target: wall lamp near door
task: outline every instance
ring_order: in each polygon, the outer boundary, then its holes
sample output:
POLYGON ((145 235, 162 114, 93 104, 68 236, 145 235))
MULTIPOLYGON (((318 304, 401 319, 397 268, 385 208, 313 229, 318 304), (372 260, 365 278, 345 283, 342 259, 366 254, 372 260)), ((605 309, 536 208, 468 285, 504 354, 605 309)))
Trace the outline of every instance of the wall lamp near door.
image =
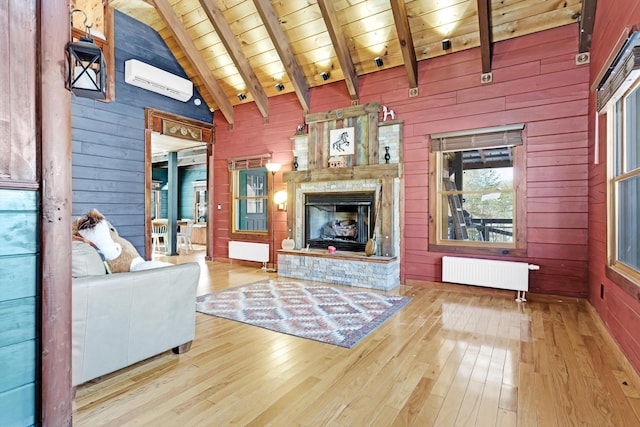
POLYGON ((281 190, 277 192, 276 192, 274 196, 274 202, 276 205, 279 211, 286 211, 287 209, 287 200, 288 196, 286 190, 281 190))
POLYGON ((70 12, 71 18, 75 12, 81 12, 84 16, 84 24, 86 32, 86 36, 81 37, 79 41, 73 41, 72 33, 73 25, 71 22, 69 42, 67 46, 68 56, 68 66, 69 70, 68 83, 69 89, 77 96, 94 99, 106 99, 107 85, 107 69, 104 57, 101 50, 90 36, 90 31, 91 25, 87 25, 87 16, 85 12, 79 9, 74 9, 70 12))

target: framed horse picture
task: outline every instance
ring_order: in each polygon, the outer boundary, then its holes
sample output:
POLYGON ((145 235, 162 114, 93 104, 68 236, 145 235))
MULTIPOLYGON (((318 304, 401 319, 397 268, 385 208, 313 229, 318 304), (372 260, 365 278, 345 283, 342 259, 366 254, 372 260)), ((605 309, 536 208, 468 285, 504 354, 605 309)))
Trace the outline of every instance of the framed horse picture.
POLYGON ((330 131, 329 140, 329 155, 334 156, 351 155, 355 153, 355 148, 354 127, 350 127, 346 128, 336 129, 330 131))

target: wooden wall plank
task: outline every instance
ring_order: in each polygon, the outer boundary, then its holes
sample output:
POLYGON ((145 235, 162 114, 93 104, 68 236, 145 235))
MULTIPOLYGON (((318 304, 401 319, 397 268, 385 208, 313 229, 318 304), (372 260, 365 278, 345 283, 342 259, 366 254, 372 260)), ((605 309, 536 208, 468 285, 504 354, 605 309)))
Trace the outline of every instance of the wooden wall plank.
POLYGON ((18 256, 8 256, 0 257, 0 301, 29 297, 36 297, 37 271, 37 257, 34 253, 18 256))
POLYGON ((12 389, 18 388, 31 383, 36 376, 36 344, 35 340, 28 340, 0 347, 0 358, 3 362, 0 366, 0 376, 3 380, 0 383, 0 393, 4 393, 12 389))
POLYGON ((9 23, 8 27, 11 32, 10 51, 6 58, 9 72, 9 84, 7 92, 2 92, 4 97, 9 104, 12 118, 18 117, 21 119, 10 121, 10 137, 11 150, 6 154, 10 157, 9 174, 12 180, 31 181, 36 181, 38 170, 36 160, 36 111, 33 107, 36 100, 36 57, 33 49, 25 49, 24 46, 37 46, 37 21, 33 19, 36 14, 36 2, 19 2, 19 0, 10 0, 8 8, 9 23))
MULTIPOLYGON (((36 310, 35 297, 4 301, 0 302, 0 325, 4 325, 0 331, 0 347, 6 346, 29 340, 35 339, 36 335, 36 310)), ((30 362, 35 363, 35 359, 30 362)))
POLYGON ((36 388, 34 383, 32 383, 18 388, 12 389, 6 392, 0 393, 0 425, 7 426, 28 426, 37 424, 34 409, 36 405, 36 388))

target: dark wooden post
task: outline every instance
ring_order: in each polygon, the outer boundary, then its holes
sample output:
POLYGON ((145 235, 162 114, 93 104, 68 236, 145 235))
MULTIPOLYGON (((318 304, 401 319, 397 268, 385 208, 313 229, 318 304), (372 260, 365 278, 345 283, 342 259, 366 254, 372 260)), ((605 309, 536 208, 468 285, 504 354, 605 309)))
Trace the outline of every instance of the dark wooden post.
POLYGON ((40 76, 39 95, 38 103, 40 107, 38 116, 40 128, 41 188, 42 213, 41 234, 42 289, 41 354, 41 414, 40 421, 43 426, 72 426, 71 347, 71 157, 70 106, 70 93, 65 87, 66 76, 65 55, 69 32, 69 2, 61 0, 38 1, 39 13, 34 18, 40 20, 39 43, 40 64, 38 68, 40 76))

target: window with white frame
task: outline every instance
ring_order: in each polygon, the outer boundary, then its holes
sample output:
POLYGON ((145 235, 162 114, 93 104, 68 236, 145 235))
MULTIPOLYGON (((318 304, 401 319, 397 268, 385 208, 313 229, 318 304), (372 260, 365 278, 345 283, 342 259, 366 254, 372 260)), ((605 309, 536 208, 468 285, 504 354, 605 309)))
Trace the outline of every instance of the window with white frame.
POLYGON ((635 65, 640 59, 640 37, 636 34, 629 39, 611 68, 612 72, 605 76, 598 92, 598 110, 607 114, 608 180, 608 237, 609 241, 608 250, 609 265, 637 283, 640 283, 640 106, 640 66, 635 65))
POLYGON ((235 159, 229 160, 229 168, 231 175, 232 213, 232 233, 249 233, 266 234, 268 230, 268 175, 265 166, 268 156, 251 158, 235 159))
POLYGON ((513 248, 517 248, 518 202, 518 180, 523 171, 516 173, 518 167, 522 162, 522 136, 523 124, 513 125, 431 135, 432 169, 431 195, 432 205, 430 210, 431 216, 430 244, 440 246, 513 248))

